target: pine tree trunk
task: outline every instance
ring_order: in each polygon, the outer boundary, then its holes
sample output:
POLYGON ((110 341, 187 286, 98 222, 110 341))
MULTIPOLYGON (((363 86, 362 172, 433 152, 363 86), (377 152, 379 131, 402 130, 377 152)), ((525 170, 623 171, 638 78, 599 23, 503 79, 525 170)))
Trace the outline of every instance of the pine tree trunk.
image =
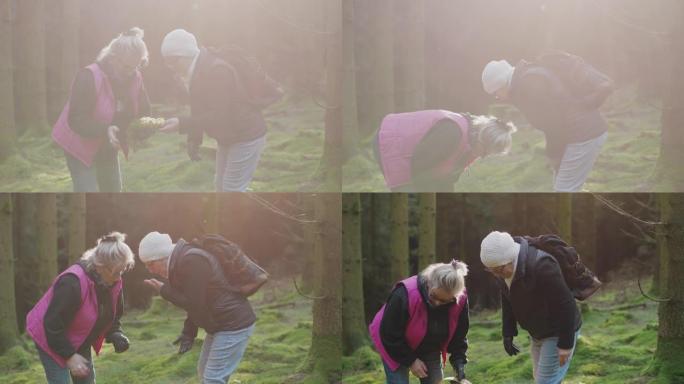
POLYGON ((22 0, 16 2, 17 15, 14 25, 15 29, 13 34, 14 42, 13 46, 15 70, 14 86, 15 102, 15 117, 17 126, 20 131, 33 130, 38 133, 43 133, 48 130, 47 113, 46 67, 45 44, 46 39, 45 18, 45 0, 22 0))
POLYGON ((409 271, 408 217, 408 194, 402 193, 393 193, 388 195, 384 195, 385 198, 389 197, 391 205, 390 220, 390 256, 389 273, 392 280, 396 282, 408 277, 409 271))
POLYGON ((79 0, 46 1, 46 59, 51 63, 47 66, 47 76, 46 80, 48 121, 52 123, 57 120, 68 98, 72 82, 79 66, 79 40, 80 4, 79 0))
POLYGON ((86 248, 86 195, 81 193, 65 194, 68 216, 68 229, 66 243, 67 260, 69 265, 75 263, 82 255, 86 248))
POLYGON ((424 10, 425 5, 423 0, 393 0, 395 18, 394 27, 394 84, 395 112, 410 112, 425 108, 425 58, 424 45, 425 41, 424 10))
POLYGON ((309 352, 308 364, 315 380, 322 382, 336 382, 341 368, 342 348, 342 284, 341 280, 342 272, 341 237, 341 194, 319 194, 316 199, 315 206, 316 218, 318 222, 317 238, 315 243, 317 259, 316 269, 317 273, 314 292, 313 315, 312 342, 309 352))
POLYGON ((15 298, 14 273, 15 275, 12 229, 13 225, 12 214, 13 216, 12 207, 11 194, 0 194, 0 355, 15 344, 19 336, 15 302, 15 298))
POLYGON ((384 116, 394 111, 394 73, 393 0, 354 0, 355 47, 357 102, 359 125, 362 137, 367 137, 373 134, 379 127, 384 116))
POLYGON ((342 89, 343 119, 342 130, 343 128, 343 143, 344 147, 343 156, 343 163, 348 159, 354 156, 358 153, 360 142, 359 124, 357 107, 356 66, 354 43, 355 38, 354 21, 355 16, 354 1, 343 1, 342 9, 343 51, 343 68, 344 72, 342 89))
POLYGON ((362 194, 362 235, 363 279, 365 315, 367 319, 372 319, 375 314, 385 302, 388 294, 396 282, 389 272, 392 259, 390 228, 388 220, 391 214, 391 203, 388 194, 362 194))
POLYGON ((342 279, 343 288, 342 313, 344 353, 348 355, 368 342, 364 312, 363 287, 363 268, 361 250, 361 208, 359 195, 354 193, 347 193, 342 195, 343 228, 342 239, 343 272, 342 279))
POLYGON ((422 271, 426 267, 431 264, 436 262, 436 193, 423 193, 418 195, 420 214, 418 224, 419 235, 418 240, 418 271, 422 271))
POLYGON ((595 272, 597 267, 596 258, 597 251, 596 246, 596 233, 598 229, 596 223, 596 213, 598 209, 597 200, 590 194, 574 194, 572 198, 572 204, 574 208, 575 215, 573 215, 573 233, 575 234, 573 244, 580 256, 583 263, 590 269, 595 272))
POLYGON ((670 300, 659 303, 658 314, 659 324, 657 348, 655 355, 655 360, 659 376, 669 382, 684 382, 684 368, 682 364, 684 357, 684 279, 681 278, 684 274, 684 194, 659 194, 658 198, 662 224, 657 230, 658 251, 660 260, 660 284, 659 295, 670 300))
POLYGON ((557 202, 556 211, 556 220, 557 234, 568 243, 572 245, 572 194, 565 193, 556 195, 557 202))
POLYGON ((36 223, 38 231, 37 246, 39 261, 36 274, 42 294, 50 285, 58 273, 57 230, 57 215, 56 194, 44 193, 38 195, 36 223))
POLYGON ((12 30, 12 0, 0 0, 0 162, 14 152, 14 148, 16 144, 16 131, 14 113, 14 90, 13 92, 14 76, 12 30))

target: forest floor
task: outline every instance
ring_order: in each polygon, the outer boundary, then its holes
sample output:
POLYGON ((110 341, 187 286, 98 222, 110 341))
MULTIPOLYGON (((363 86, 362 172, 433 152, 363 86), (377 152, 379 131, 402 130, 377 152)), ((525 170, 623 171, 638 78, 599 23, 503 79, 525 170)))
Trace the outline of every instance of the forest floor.
MULTIPOLYGON (((603 111, 609 126, 608 139, 584 187, 588 191, 596 192, 677 191, 684 190, 684 184, 667 179, 655 183, 649 179, 655 170, 660 148, 660 109, 642 100, 636 100, 632 89, 625 89, 616 93, 605 105, 603 111)), ((530 128, 519 112, 510 107, 494 105, 490 112, 501 118, 514 121, 520 130, 514 135, 511 153, 505 156, 494 156, 477 161, 463 174, 455 185, 455 192, 552 192, 552 170, 547 164, 543 132, 530 128)), ((343 166, 343 191, 355 192, 388 191, 373 154, 370 140, 366 140, 363 148, 343 166)))
MULTIPOLYGON (((656 347, 657 333, 657 304, 646 299, 639 293, 635 280, 617 280, 608 283, 583 306, 583 325, 577 349, 564 384, 627 384, 666 383, 648 375, 648 368, 656 347)), ((471 311, 471 325, 468 337, 469 342, 467 376, 475 384, 512 384, 532 382, 532 371, 528 337, 523 329, 515 341, 522 353, 510 358, 503 349, 500 333, 500 313, 492 311, 471 311)), ((378 356, 370 347, 364 347, 344 361, 344 383, 355 384, 374 384, 383 382, 384 376, 382 365, 378 356)), ((448 367, 444 374, 451 377, 452 371, 448 367)), ((411 383, 419 383, 414 376, 411 383)))
MULTIPOLYGON (((267 144, 250 187, 254 192, 294 192, 302 190, 317 190, 321 184, 315 180, 323 151, 324 133, 324 110, 311 101, 284 100, 265 111, 268 127, 267 144)), ((128 162, 120 155, 124 192, 214 192, 214 157, 216 145, 215 140, 205 137, 201 152, 202 161, 193 162, 187 157, 185 147, 185 135, 156 134, 144 143, 144 147, 130 153, 128 162)), ((72 189, 71 180, 62 151, 52 141, 48 132, 43 135, 24 135, 19 140, 17 153, 0 163, 0 191, 25 192, 68 192, 72 189)), ((160 106, 154 106, 156 113, 167 117, 174 116, 160 106)))
MULTIPOLYGON (((310 301, 296 293, 290 280, 270 282, 250 299, 258 317, 255 331, 249 342, 246 353, 236 372, 230 379, 230 384, 262 383, 267 384, 282 384, 306 382, 307 375, 299 372, 307 358, 311 340, 311 308, 310 301)), ((182 328, 185 313, 156 297, 148 311, 132 311, 124 316, 122 327, 131 341, 131 348, 124 353, 116 354, 110 344, 105 344, 99 357, 95 357, 95 366, 98 383, 103 384, 188 384, 199 383, 196 373, 196 365, 204 336, 201 330, 192 350, 182 355, 177 354, 178 347, 172 344, 182 328)), ((31 347, 17 346, 0 357, 0 382, 7 384, 32 384, 44 381, 44 374, 33 344, 25 343, 31 347)))

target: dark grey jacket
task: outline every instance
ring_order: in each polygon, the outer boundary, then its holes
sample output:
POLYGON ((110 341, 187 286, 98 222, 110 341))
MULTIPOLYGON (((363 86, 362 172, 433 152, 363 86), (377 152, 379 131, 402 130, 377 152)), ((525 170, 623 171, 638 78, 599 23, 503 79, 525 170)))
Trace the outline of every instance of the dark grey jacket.
POLYGON ((559 265, 554 257, 529 245, 525 239, 518 239, 520 243, 520 250, 516 267, 516 271, 510 288, 501 280, 503 332, 504 337, 517 336, 517 323, 535 339, 541 339, 549 337, 559 337, 558 348, 569 349, 574 346, 574 334, 581 326, 582 320, 573 295, 565 282, 559 265))
POLYGON ((220 265, 214 256, 180 239, 177 244, 171 256, 169 264, 169 283, 162 287, 161 294, 163 298, 184 309, 188 314, 183 333, 194 337, 197 333, 197 327, 201 327, 209 333, 240 330, 251 326, 256 320, 255 314, 247 298, 234 288, 226 278, 220 265))
POLYGON ((558 77, 546 68, 522 60, 516 67, 511 83, 510 94, 510 102, 523 113, 532 126, 544 132, 546 139, 547 154, 557 168, 568 144, 584 142, 598 137, 607 131, 607 125, 598 108, 588 106, 585 102, 571 95, 558 77))

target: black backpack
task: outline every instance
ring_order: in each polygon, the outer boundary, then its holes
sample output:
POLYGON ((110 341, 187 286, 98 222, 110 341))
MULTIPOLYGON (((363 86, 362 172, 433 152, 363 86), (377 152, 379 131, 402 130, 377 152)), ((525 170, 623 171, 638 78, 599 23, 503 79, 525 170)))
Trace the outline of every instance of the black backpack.
MULTIPOLYGON (((569 92, 573 96, 578 99, 583 99, 589 96, 596 94, 599 89, 607 84, 612 84, 611 78, 580 57, 563 51, 553 51, 539 56, 533 63, 547 69, 560 79, 563 85, 569 92)), ((610 93, 606 93, 605 96, 595 101, 600 105, 593 105, 598 108, 605 100, 610 93)))
POLYGON ((215 257, 221 266, 225 276, 231 285, 241 293, 247 297, 253 294, 268 281, 269 275, 265 270, 249 258, 241 249, 238 245, 217 234, 208 234, 199 238, 193 239, 191 244, 209 253, 215 257))
POLYGON ((257 59, 242 48, 234 45, 230 45, 219 48, 210 48, 211 52, 225 62, 228 67, 233 72, 235 81, 238 88, 243 97, 243 101, 259 109, 264 109, 278 101, 283 97, 284 93, 280 84, 270 77, 265 71, 257 59))
POLYGON ((577 253, 576 249, 568 244, 556 234, 548 234, 535 237, 523 236, 530 246, 543 251, 554 257, 558 263, 562 272, 565 281, 577 300, 585 300, 596 292, 602 283, 595 276, 581 261, 580 255, 577 253))

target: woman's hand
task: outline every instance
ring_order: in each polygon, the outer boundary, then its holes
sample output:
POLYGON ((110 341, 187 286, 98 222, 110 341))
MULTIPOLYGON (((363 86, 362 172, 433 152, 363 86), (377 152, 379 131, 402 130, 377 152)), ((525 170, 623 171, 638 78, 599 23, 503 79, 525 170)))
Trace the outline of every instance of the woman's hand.
POLYGON ((78 378, 87 378, 90 374, 90 370, 88 366, 89 361, 79 354, 75 352, 66 362, 67 367, 70 371, 71 375, 78 378))
POLYGON ((572 353, 572 349, 565 349, 557 348, 558 352, 559 360, 559 364, 560 366, 564 366, 570 357, 572 353))
POLYGON ((148 279, 144 280, 144 283, 154 289, 155 294, 159 294, 161 289, 164 284, 164 283, 156 279, 152 278, 153 279, 148 279))
POLYGON ((174 133, 179 131, 179 119, 177 118, 168 118, 170 119, 166 119, 164 126, 160 127, 160 132, 167 133, 174 133))
POLYGON ((410 370, 416 377, 421 378, 426 378, 427 376, 427 367, 424 362, 417 358, 411 365, 409 368, 410 370))
POLYGON ((118 134, 120 130, 117 126, 109 126, 107 129, 107 136, 110 143, 115 150, 120 150, 121 148, 120 142, 118 138, 118 134))

